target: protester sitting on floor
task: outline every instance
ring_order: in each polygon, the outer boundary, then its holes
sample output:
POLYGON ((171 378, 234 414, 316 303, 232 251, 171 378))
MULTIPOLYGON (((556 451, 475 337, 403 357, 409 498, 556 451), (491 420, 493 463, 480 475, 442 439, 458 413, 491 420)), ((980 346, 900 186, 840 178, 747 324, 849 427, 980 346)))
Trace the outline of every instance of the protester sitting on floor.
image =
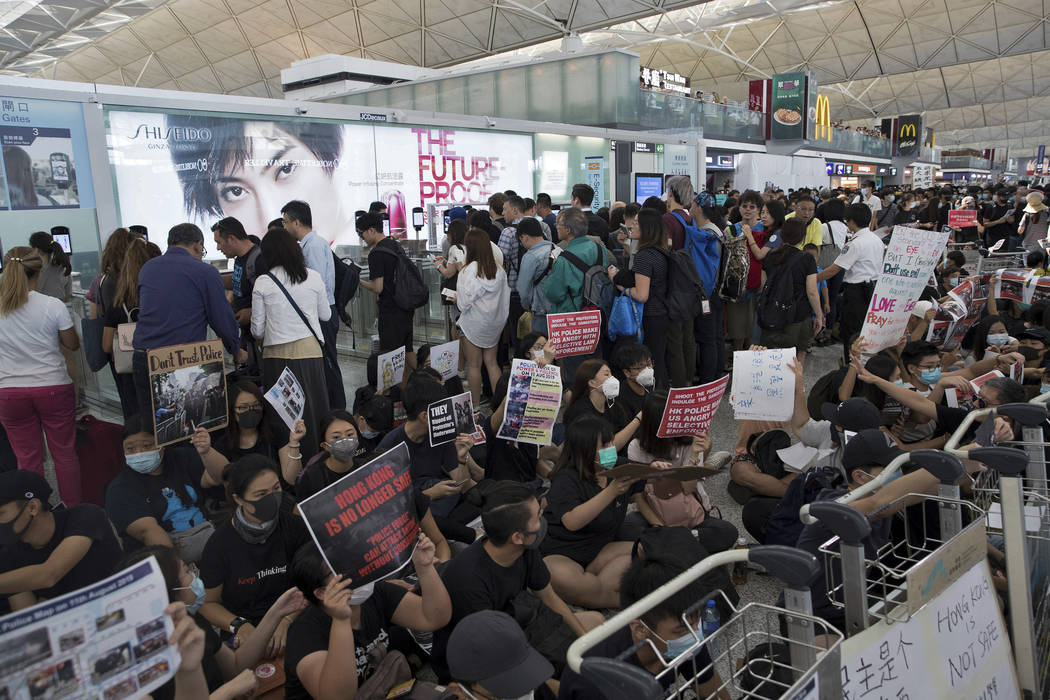
MULTIPOLYGON (((288 651, 285 657, 285 699, 300 700, 305 698, 351 700, 365 691, 370 679, 380 666, 405 660, 399 652, 386 651, 391 626, 396 625, 418 632, 433 632, 448 624, 452 609, 448 593, 434 567, 435 551, 433 543, 422 533, 411 557, 418 578, 419 594, 385 580, 354 587, 352 579, 334 574, 311 541, 296 553, 291 565, 292 578, 309 603, 290 629, 288 651)), ((385 697, 390 688, 375 686, 367 697, 385 697)))
POLYGON ((458 623, 469 615, 482 610, 495 610, 514 615, 521 623, 529 643, 561 672, 568 647, 574 639, 603 621, 602 614, 594 612, 573 613, 552 587, 550 573, 539 551, 547 531, 547 525, 534 492, 518 482, 506 481, 493 484, 487 492, 481 516, 486 535, 454 558, 442 572, 442 579, 450 593, 453 609, 452 621, 446 628, 435 634, 432 661, 440 672, 444 671, 447 641, 458 623))
POLYGON ((620 416, 612 410, 620 391, 619 381, 613 376, 608 364, 601 359, 593 358, 584 361, 576 370, 572 391, 572 401, 565 410, 563 420, 567 426, 584 417, 595 417, 607 423, 614 434, 612 441, 617 453, 623 451, 634 436, 641 420, 640 411, 629 417, 620 416))
POLYGON ((610 479, 603 472, 615 466, 616 454, 611 427, 603 420, 587 417, 567 424, 565 444, 552 477, 545 515, 550 530, 541 547, 555 592, 568 603, 592 609, 613 608, 618 602, 619 579, 630 562, 630 552, 634 537, 621 538, 618 534, 624 523, 629 497, 642 491, 644 484, 630 478, 610 479))
POLYGON ((230 422, 224 434, 215 441, 214 449, 231 462, 249 454, 257 454, 279 463, 281 467, 282 488, 286 488, 295 483, 295 478, 302 469, 300 442, 305 435, 305 425, 300 419, 286 439, 278 442, 275 435, 278 423, 284 429, 284 423, 275 414, 257 385, 250 381, 240 380, 228 388, 230 422), (280 442, 285 444, 278 449, 280 442))
MULTIPOLYGON (((233 638, 232 644, 235 648, 256 633, 266 612, 290 585, 287 568, 295 553, 310 537, 301 517, 292 512, 296 502, 281 490, 277 464, 259 455, 249 455, 230 465, 225 474, 228 502, 236 508, 229 521, 219 527, 206 546, 201 561, 201 576, 206 587, 206 601, 200 613, 225 635, 233 638)), ((269 648, 271 657, 283 653, 290 620, 283 619, 270 638, 269 648)))
POLYGON ((161 545, 178 548, 183 559, 189 562, 198 562, 206 544, 215 529, 203 512, 202 490, 222 484, 221 470, 226 462, 224 457, 210 448, 210 437, 208 431, 199 428, 190 439, 192 444, 180 443, 158 448, 155 437, 136 415, 126 421, 123 432, 125 466, 106 489, 106 510, 129 551, 143 545, 161 545))
POLYGON ((611 363, 615 376, 620 383, 620 390, 612 407, 616 422, 626 424, 635 416, 641 414, 644 398, 654 389, 656 376, 651 353, 647 346, 633 341, 618 342, 612 354, 611 363))
POLYGON ((551 678, 553 671, 551 664, 529 644, 525 635, 514 618, 503 612, 486 610, 474 613, 461 620, 449 638, 448 651, 449 666, 452 677, 457 681, 448 688, 461 700, 489 700, 499 698, 554 698, 553 694, 545 683, 551 678))
POLYGON ((43 476, 25 469, 0 473, 0 544, 3 554, 0 570, 0 597, 6 597, 13 610, 25 609, 44 599, 51 599, 94 583, 108 576, 121 555, 121 548, 104 511, 96 505, 83 503, 67 508, 53 509, 48 505, 53 491, 43 476))
POLYGON ((394 426, 394 413, 392 401, 385 396, 379 395, 369 385, 356 389, 352 409, 355 427, 358 429, 359 439, 358 456, 367 456, 375 453, 379 444, 385 436, 394 426))

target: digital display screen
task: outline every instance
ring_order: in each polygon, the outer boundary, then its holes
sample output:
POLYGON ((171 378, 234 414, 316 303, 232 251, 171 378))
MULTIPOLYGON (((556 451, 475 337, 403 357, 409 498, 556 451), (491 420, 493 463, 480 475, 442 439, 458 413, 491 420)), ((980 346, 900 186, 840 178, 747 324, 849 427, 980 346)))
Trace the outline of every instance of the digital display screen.
POLYGON ((70 234, 53 234, 52 237, 54 241, 58 242, 66 254, 71 254, 70 234))
POLYGON ((663 193, 663 186, 664 182, 662 174, 635 174, 635 197, 636 201, 641 202, 652 196, 661 197, 663 193))

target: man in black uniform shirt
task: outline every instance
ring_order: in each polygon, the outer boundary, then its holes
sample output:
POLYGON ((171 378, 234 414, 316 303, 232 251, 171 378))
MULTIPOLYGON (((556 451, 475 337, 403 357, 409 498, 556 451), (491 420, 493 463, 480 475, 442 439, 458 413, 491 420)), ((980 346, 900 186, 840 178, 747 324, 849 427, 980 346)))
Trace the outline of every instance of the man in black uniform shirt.
POLYGON ((241 330, 242 345, 249 353, 249 365, 257 365, 259 357, 250 331, 252 298, 254 283, 259 273, 258 268, 261 250, 248 236, 241 222, 233 217, 227 217, 215 223, 212 228, 217 249, 228 258, 234 258, 234 267, 231 280, 232 302, 233 311, 241 330))

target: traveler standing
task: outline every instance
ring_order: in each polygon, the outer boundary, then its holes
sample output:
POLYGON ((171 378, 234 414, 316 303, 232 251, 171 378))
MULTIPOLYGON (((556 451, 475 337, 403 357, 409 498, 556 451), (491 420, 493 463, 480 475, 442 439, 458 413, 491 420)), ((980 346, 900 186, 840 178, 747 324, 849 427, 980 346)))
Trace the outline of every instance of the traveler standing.
POLYGON ((323 351, 327 360, 324 367, 329 407, 333 409, 344 409, 346 402, 341 371, 339 367, 337 340, 339 325, 339 315, 335 305, 335 271, 333 253, 327 241, 313 230, 311 207, 301 200, 294 200, 287 203, 281 211, 285 229, 299 241, 307 267, 318 272, 324 284, 330 311, 330 317, 321 324, 324 342, 323 351))
POLYGON ((597 215, 591 207, 596 193, 591 187, 585 184, 580 183, 573 186, 571 192, 571 199, 572 207, 584 213, 588 225, 587 235, 597 236, 607 247, 609 239, 609 231, 608 222, 597 215))
POLYGON ((546 336, 547 330, 546 316, 550 306, 541 283, 549 273, 553 263, 551 256, 554 244, 544 238, 542 230, 538 224, 534 226, 526 221, 519 223, 517 230, 519 241, 526 251, 522 258, 518 277, 517 288, 523 309, 532 313, 532 331, 546 336))
POLYGON ((377 295, 377 322, 380 347, 378 352, 386 353, 404 346, 406 351, 406 366, 411 369, 416 368, 416 357, 413 347, 413 327, 414 311, 403 311, 395 302, 395 274, 399 256, 406 256, 405 252, 398 242, 384 234, 381 218, 371 213, 358 218, 356 224, 358 234, 364 243, 372 249, 368 252, 369 280, 361 279, 360 285, 377 295))
POLYGON ((541 192, 536 195, 536 213, 547 225, 551 233, 551 240, 553 241, 556 234, 557 224, 557 216, 552 208, 553 204, 549 194, 541 192))
POLYGON ((465 238, 466 264, 459 274, 456 293, 456 302, 461 314, 457 324, 461 331, 467 363, 468 380, 474 406, 480 405, 482 385, 481 370, 483 363, 489 375, 490 386, 494 387, 500 378, 500 367, 497 361, 497 348, 507 316, 510 304, 510 292, 505 271, 497 266, 493 257, 488 236, 481 229, 470 229, 465 238))
POLYGON ((41 255, 31 247, 18 246, 8 250, 0 277, 0 418, 21 468, 44 475, 44 450, 42 429, 54 463, 61 498, 69 507, 81 502, 80 467, 75 450, 75 393, 59 346, 72 351, 79 349, 79 339, 69 312, 61 301, 35 291, 45 262, 41 255))
POLYGON ((41 271, 36 289, 38 293, 56 298, 67 303, 72 297, 71 265, 68 257, 58 242, 54 240, 51 234, 43 231, 32 233, 28 243, 39 252, 44 261, 44 265, 41 271))
POLYGON ((153 256, 145 240, 135 238, 127 248, 119 275, 115 284, 115 290, 103 315, 104 325, 101 343, 104 351, 111 356, 110 364, 113 370, 123 415, 126 420, 139 412, 139 405, 136 399, 134 378, 131 372, 124 366, 119 374, 113 359, 115 346, 119 342, 118 329, 120 325, 135 323, 138 318, 139 310, 138 279, 142 268, 153 256))
POLYGON ((993 200, 985 205, 983 213, 983 224, 978 230, 983 229, 983 243, 986 248, 991 248, 997 241, 1008 239, 1012 233, 1012 226, 1015 222, 1013 206, 1009 201, 1009 192, 1003 188, 998 188, 993 196, 993 200))
POLYGON ((814 336, 823 329, 824 315, 818 293, 816 261, 811 254, 798 250, 797 245, 805 239, 805 228, 799 219, 788 219, 780 230, 784 244, 764 258, 763 267, 767 279, 764 293, 759 295, 757 314, 761 329, 760 345, 770 348, 795 348, 803 361, 814 336))
POLYGON ((719 272, 724 241, 722 232, 725 226, 724 212, 710 193, 702 191, 694 200, 691 210, 692 217, 699 230, 700 236, 689 248, 708 299, 706 305, 702 303, 694 320, 694 334, 697 345, 697 366, 700 384, 712 382, 721 375, 725 366, 725 335, 723 331, 724 302, 718 293, 719 272))
MULTIPOLYGON (((114 305, 114 299, 124 261, 131 243, 136 241, 147 242, 124 228, 118 228, 113 231, 107 240, 101 256, 100 267, 100 275, 90 287, 86 296, 90 302, 89 314, 91 318, 105 318, 106 314, 114 305)), ((131 416, 137 414, 139 410, 133 380, 131 374, 118 374, 110 352, 108 363, 115 384, 125 420, 131 416)), ((132 284, 137 288, 137 269, 132 284)))
POLYGON ((507 198, 503 206, 503 213, 506 225, 501 231, 498 244, 503 256, 503 267, 506 273, 506 278, 510 291, 510 298, 507 322, 510 338, 516 335, 517 322, 523 311, 521 301, 517 289, 520 261, 524 251, 521 247, 517 234, 517 226, 524 218, 524 199, 515 195, 507 198))
POLYGON ((765 204, 757 191, 747 190, 741 196, 738 206, 740 220, 726 229, 726 240, 743 236, 747 238, 749 262, 745 291, 735 300, 727 304, 727 324, 728 336, 732 339, 735 350, 743 350, 750 346, 755 314, 755 296, 761 285, 761 262, 755 256, 756 250, 760 250, 766 242, 766 233, 764 225, 760 219, 760 213, 765 204), (747 237, 744 226, 750 231, 751 235, 747 237))
POLYGON ((232 306, 241 331, 242 346, 249 352, 249 365, 256 369, 259 364, 255 342, 250 330, 251 320, 252 292, 255 281, 259 274, 260 247, 249 238, 241 222, 233 217, 227 217, 215 223, 211 229, 217 249, 227 258, 234 260, 231 289, 233 295, 232 306))
POLYGON ((1021 245, 1026 252, 1044 249, 1039 243, 1046 243, 1050 218, 1048 218, 1047 206, 1044 202, 1044 196, 1042 192, 1035 190, 1026 195, 1026 204, 1023 215, 1018 225, 1017 234, 1022 238, 1021 245))

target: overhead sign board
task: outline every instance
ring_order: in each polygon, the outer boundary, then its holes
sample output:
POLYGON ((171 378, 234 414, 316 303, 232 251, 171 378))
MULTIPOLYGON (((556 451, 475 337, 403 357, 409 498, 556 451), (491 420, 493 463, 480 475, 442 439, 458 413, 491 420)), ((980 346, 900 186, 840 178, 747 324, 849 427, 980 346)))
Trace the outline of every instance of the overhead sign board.
POLYGON ((640 83, 642 88, 680 94, 686 96, 691 96, 690 87, 690 78, 674 72, 645 67, 640 68, 640 83))

